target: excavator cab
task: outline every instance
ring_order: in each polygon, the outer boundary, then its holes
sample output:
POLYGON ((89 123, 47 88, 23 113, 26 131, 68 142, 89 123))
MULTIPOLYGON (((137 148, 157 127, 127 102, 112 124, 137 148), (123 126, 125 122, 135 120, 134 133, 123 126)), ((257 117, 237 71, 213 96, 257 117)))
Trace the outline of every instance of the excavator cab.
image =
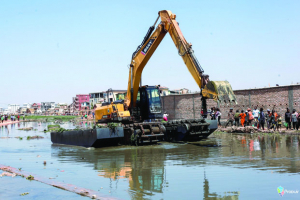
POLYGON ((150 121, 163 118, 162 108, 160 94, 159 90, 159 86, 146 86, 139 87, 139 91, 136 103, 136 107, 134 108, 133 109, 133 114, 136 120, 137 119, 138 119, 142 121, 150 121))

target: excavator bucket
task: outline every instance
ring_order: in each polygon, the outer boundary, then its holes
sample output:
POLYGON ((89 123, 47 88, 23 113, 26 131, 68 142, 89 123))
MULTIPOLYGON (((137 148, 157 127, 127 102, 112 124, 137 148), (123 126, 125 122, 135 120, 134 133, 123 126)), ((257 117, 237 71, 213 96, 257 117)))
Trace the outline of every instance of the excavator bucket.
POLYGON ((203 97, 205 97, 209 99, 213 99, 221 103, 237 103, 236 100, 236 98, 234 94, 231 86, 228 81, 209 81, 205 86, 202 92, 203 97))

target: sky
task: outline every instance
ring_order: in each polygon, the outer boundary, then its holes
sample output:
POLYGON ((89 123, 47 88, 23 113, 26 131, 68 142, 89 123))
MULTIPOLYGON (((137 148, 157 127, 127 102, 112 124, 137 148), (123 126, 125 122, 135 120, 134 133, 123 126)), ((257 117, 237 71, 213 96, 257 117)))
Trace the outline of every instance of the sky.
MULTIPOLYGON (((48 101, 71 103, 73 97, 77 94, 105 91, 110 88, 115 89, 127 89, 129 69, 132 54, 156 19, 160 10, 170 10, 174 13, 186 40, 193 45, 194 52, 206 74, 210 75, 211 80, 228 80, 234 90, 265 87, 278 85, 288 85, 292 83, 300 82, 300 49, 300 11, 300 1, 295 0, 283 1, 276 0, 252 1, 186 0, 182 1, 170 0, 135 1, 69 0, 60 1, 56 0, 16 0, 12 1, 2 0, 0 8, 0 80, 1 84, 0 107, 7 107, 7 104, 18 104, 48 101)), ((162 85, 172 89, 187 88, 194 92, 200 90, 178 53, 170 37, 167 34, 144 69, 142 75, 143 85, 162 85)))

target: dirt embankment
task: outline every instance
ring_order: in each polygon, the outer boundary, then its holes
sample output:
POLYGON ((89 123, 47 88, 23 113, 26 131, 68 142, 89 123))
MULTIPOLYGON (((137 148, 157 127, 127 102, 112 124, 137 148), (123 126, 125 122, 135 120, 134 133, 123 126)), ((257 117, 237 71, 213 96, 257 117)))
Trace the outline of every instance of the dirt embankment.
POLYGON ((256 127, 251 126, 241 127, 232 126, 232 127, 223 128, 219 128, 215 131, 219 132, 236 133, 278 133, 283 134, 296 135, 300 135, 300 131, 296 130, 287 130, 283 128, 282 128, 278 130, 276 128, 275 132, 273 129, 264 129, 266 130, 259 129, 256 127))

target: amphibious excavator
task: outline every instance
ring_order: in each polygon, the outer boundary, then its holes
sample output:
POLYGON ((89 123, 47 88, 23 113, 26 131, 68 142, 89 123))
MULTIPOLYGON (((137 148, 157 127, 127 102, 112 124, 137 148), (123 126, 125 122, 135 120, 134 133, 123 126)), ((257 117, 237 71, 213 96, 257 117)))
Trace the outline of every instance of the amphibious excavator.
POLYGON ((133 53, 130 65, 127 94, 125 99, 112 102, 105 103, 100 107, 96 108, 95 113, 95 118, 97 123, 102 123, 117 122, 123 124, 125 137, 129 135, 131 140, 139 144, 147 142, 155 142, 163 139, 168 141, 189 140, 198 140, 208 137, 217 127, 216 121, 208 120, 204 118, 194 119, 183 119, 170 121, 166 123, 162 123, 163 113, 160 96, 159 85, 152 86, 144 85, 140 85, 142 72, 145 66, 166 34, 169 33, 178 51, 179 56, 181 56, 186 66, 199 87, 201 91, 202 101, 202 108, 206 114, 206 99, 213 99, 222 103, 234 102, 235 98, 230 84, 226 81, 210 81, 209 76, 204 74, 204 71, 197 59, 192 48, 192 44, 186 41, 179 27, 179 23, 176 20, 176 15, 167 10, 158 11, 158 16, 153 26, 150 27, 142 42, 133 53), (160 17, 160 23, 156 26, 160 17))

